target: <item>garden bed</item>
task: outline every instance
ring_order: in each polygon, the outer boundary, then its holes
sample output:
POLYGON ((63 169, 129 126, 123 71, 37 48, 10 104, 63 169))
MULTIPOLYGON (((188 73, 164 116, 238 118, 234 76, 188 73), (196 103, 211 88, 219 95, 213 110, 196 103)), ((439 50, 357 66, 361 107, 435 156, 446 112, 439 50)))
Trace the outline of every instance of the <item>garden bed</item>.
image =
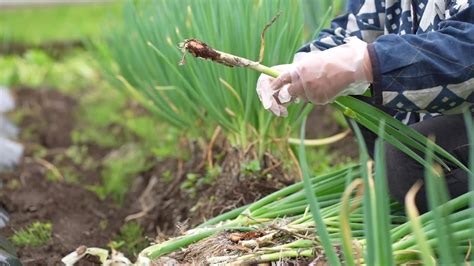
MULTIPOLYGON (((203 172, 203 153, 194 145, 188 145, 192 155, 187 161, 174 158, 160 160, 149 158, 153 165, 150 169, 133 177, 132 185, 121 206, 110 199, 102 200, 87 187, 99 184, 103 160, 115 150, 103 148, 90 144, 82 155, 97 164, 90 166, 86 164, 79 166, 74 163, 74 156, 69 156, 72 145, 71 134, 78 118, 76 112, 78 105, 74 99, 49 88, 16 88, 14 92, 17 99, 18 109, 13 115, 22 129, 21 141, 26 146, 25 157, 17 169, 12 172, 0 174, 0 178, 4 185, 1 191, 1 202, 10 215, 10 224, 0 232, 8 237, 35 221, 50 222, 53 229, 52 240, 38 247, 19 247, 18 254, 23 263, 33 265, 52 265, 60 261, 60 258, 81 245, 106 247, 110 242, 118 237, 121 229, 128 220, 138 222, 144 230, 142 237, 166 237, 179 234, 180 230, 184 230, 220 213, 253 202, 257 199, 287 185, 294 181, 284 175, 281 168, 275 167, 267 172, 272 174, 272 178, 261 178, 256 174, 240 175, 241 152, 220 143, 228 151, 221 161, 222 171, 216 182, 202 186, 192 194, 182 189, 182 183, 186 181, 188 173, 196 173, 203 172), (173 173, 171 179, 162 173, 173 173)), ((270 168, 277 162, 269 156, 265 156, 270 168)), ((222 149, 216 146, 213 154, 222 154, 222 149)))

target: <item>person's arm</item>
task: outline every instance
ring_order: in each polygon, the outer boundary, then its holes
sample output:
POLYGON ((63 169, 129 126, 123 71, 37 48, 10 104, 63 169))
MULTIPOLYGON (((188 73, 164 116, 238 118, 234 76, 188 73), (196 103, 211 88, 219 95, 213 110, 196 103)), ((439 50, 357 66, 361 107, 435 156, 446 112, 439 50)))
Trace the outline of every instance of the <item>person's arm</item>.
POLYGON ((373 41, 384 32, 383 28, 384 22, 378 15, 372 15, 379 13, 384 13, 384 8, 381 0, 371 0, 361 1, 351 0, 348 4, 348 12, 344 15, 337 17, 331 21, 331 27, 321 31, 316 39, 308 43, 298 50, 297 53, 306 52, 311 52, 317 50, 322 51, 345 43, 345 39, 349 37, 356 37, 364 41, 369 43, 373 41))
POLYGON ((398 35, 391 34, 380 37, 368 47, 373 73, 373 91, 375 103, 382 104, 387 107, 407 112, 414 111, 419 112, 440 113, 459 112, 466 105, 474 102, 474 6, 466 2, 464 7, 459 7, 462 11, 440 23, 438 30, 416 35, 412 34, 398 35))

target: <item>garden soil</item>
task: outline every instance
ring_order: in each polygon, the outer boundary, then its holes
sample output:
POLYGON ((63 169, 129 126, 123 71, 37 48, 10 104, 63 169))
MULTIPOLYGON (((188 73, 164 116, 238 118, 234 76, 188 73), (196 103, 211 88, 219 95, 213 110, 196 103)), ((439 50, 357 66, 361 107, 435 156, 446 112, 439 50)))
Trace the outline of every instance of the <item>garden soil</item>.
MULTIPOLYGON (((18 256, 24 265, 61 265, 60 259, 82 245, 104 247, 114 239, 125 221, 136 221, 142 225, 150 241, 163 239, 175 235, 220 213, 252 202, 293 182, 286 177, 278 163, 269 155, 265 156, 265 164, 274 178, 266 179, 240 174, 240 163, 248 157, 244 152, 231 148, 223 141, 219 142, 222 148, 216 148, 216 154, 225 150, 225 155, 221 161, 222 171, 217 181, 200 189, 193 194, 183 192, 181 184, 186 178, 186 173, 203 171, 203 153, 191 143, 187 146, 191 151, 192 157, 186 161, 174 159, 155 160, 152 169, 136 176, 123 204, 119 206, 110 200, 101 200, 86 187, 100 184, 100 167, 93 170, 78 167, 67 160, 62 160, 58 166, 50 163, 59 154, 64 153, 73 144, 70 137, 75 125, 75 112, 77 105, 75 100, 54 90, 45 88, 16 88, 15 90, 20 117, 18 121, 23 133, 20 140, 25 146, 25 156, 21 164, 14 171, 0 174, 2 185, 0 192, 0 203, 10 215, 10 222, 7 227, 0 230, 0 234, 9 237, 15 232, 35 221, 51 222, 53 226, 53 239, 48 244, 38 247, 18 247, 18 256), (50 177, 55 168, 60 169, 67 167, 75 169, 75 175, 84 177, 77 182, 67 182, 58 177, 53 182, 50 177), (176 175, 174 179, 166 181, 162 174, 168 170, 176 175)), ((101 162, 111 151, 91 145, 87 150, 89 156, 95 161, 101 162)), ((94 265, 93 258, 89 261, 81 261, 85 265, 94 265)))

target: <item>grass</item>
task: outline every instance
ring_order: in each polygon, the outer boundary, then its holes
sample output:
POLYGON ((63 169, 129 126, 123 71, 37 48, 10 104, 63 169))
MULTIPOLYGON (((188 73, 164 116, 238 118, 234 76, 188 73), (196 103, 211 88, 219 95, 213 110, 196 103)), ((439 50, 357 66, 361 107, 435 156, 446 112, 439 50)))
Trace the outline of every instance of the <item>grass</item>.
POLYGON ((44 245, 48 243, 52 240, 52 224, 47 222, 34 222, 25 228, 19 230, 15 232, 11 238, 12 243, 16 246, 25 246, 36 247, 44 245))
POLYGON ((102 27, 105 23, 113 23, 120 13, 121 7, 120 1, 111 4, 72 5, 68 6, 58 6, 38 8, 0 9, 0 42, 17 42, 31 44, 39 44, 44 42, 76 39, 91 38, 96 38, 101 35, 102 27))
POLYGON ((7 86, 28 86, 35 87, 46 86, 53 87, 67 94, 75 93, 89 86, 96 86, 99 82, 100 78, 93 64, 89 62, 93 60, 90 55, 80 50, 74 51, 60 59, 51 58, 45 51, 33 49, 22 55, 12 55, 0 56, 0 67, 2 71, 0 74, 0 84, 7 86))

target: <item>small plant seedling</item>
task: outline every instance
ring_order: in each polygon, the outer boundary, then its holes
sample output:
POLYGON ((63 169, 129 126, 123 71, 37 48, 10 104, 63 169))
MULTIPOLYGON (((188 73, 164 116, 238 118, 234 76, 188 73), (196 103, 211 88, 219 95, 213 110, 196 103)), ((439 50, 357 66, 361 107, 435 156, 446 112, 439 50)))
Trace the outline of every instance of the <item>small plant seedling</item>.
POLYGON ((186 180, 183 181, 181 185, 181 189, 187 191, 191 197, 197 196, 196 195, 197 190, 202 187, 210 184, 221 174, 222 170, 223 169, 219 166, 215 166, 215 167, 208 169, 204 175, 199 174, 195 173, 188 173, 186 176, 186 180))
POLYGON ((194 191, 195 186, 197 181, 199 178, 199 174, 193 173, 190 173, 186 174, 186 179, 181 185, 181 189, 185 190, 194 191))
POLYGON ((103 168, 101 172, 101 176, 103 183, 99 186, 87 186, 88 189, 96 193, 101 199, 105 199, 107 196, 111 196, 118 205, 122 204, 124 197, 128 190, 129 186, 132 181, 132 176, 148 169, 150 165, 147 161, 147 154, 141 150, 139 146, 131 145, 125 145, 120 149, 113 152, 106 157, 102 162, 103 168))
POLYGON ((40 246, 46 244, 52 240, 52 224, 48 222, 42 223, 44 222, 35 222, 25 228, 15 232, 11 239, 14 245, 19 246, 28 246, 35 247, 40 246))
POLYGON ((171 171, 172 170, 165 170, 162 174, 162 176, 161 176, 164 181, 164 182, 168 183, 172 181, 174 177, 171 171))
POLYGON ((255 173, 261 170, 261 168, 259 160, 253 160, 247 163, 242 163, 241 167, 241 171, 245 174, 250 174, 255 173))
POLYGON ((128 255, 136 255, 144 248, 148 245, 148 241, 146 240, 142 226, 136 222, 130 222, 125 224, 121 227, 119 235, 115 239, 109 243, 109 247, 116 250, 120 250, 124 252, 128 255))
POLYGON ((199 180, 197 184, 200 185, 206 185, 211 184, 222 172, 222 168, 219 166, 217 165, 207 170, 206 175, 200 180, 199 180))

